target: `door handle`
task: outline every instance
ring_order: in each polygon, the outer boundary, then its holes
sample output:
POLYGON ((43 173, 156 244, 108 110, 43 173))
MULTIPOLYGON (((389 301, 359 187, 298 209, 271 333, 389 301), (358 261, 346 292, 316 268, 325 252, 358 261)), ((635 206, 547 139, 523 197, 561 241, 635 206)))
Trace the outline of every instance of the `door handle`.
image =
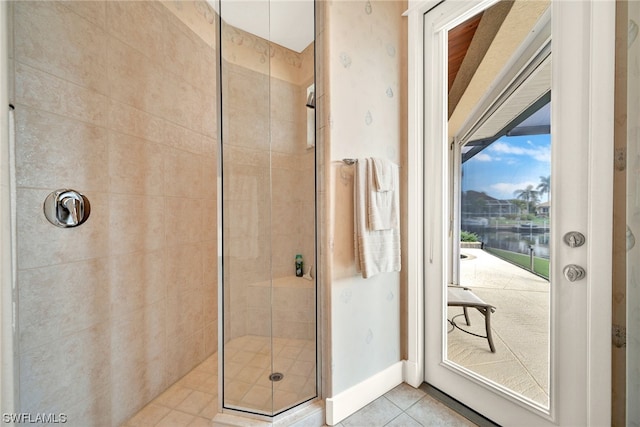
POLYGON ((580 266, 574 264, 566 265, 563 271, 564 275, 567 280, 571 282, 575 282, 575 281, 583 279, 586 275, 586 271, 580 266))

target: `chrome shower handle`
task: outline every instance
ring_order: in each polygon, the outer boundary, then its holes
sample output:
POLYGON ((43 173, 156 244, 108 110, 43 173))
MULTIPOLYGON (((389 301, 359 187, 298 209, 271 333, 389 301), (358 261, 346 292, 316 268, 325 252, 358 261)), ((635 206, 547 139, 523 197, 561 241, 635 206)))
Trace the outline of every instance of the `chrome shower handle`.
POLYGON ((74 225, 78 224, 80 216, 83 216, 84 207, 84 203, 81 195, 77 194, 79 193, 69 191, 64 193, 60 195, 60 200, 61 202, 58 207, 59 209, 58 218, 64 218, 66 213, 67 219, 66 223, 74 225), (59 211, 63 208, 62 212, 59 211))
POLYGON ((75 227, 82 224, 88 219, 90 212, 90 205, 88 199, 83 195, 75 190, 67 189, 60 189, 49 194, 44 203, 44 213, 47 219, 54 225, 62 228, 75 227))

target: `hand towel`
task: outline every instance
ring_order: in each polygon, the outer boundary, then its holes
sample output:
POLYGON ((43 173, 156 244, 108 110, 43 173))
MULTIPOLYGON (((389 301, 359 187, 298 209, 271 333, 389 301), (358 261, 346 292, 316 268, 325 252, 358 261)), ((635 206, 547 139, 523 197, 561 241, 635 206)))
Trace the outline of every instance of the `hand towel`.
POLYGON ((372 158, 367 160, 367 172, 369 185, 367 189, 369 196, 367 208, 368 218, 368 225, 371 230, 378 230, 399 229, 399 167, 389 160, 372 158), (384 191, 379 189, 384 187, 384 191))
POLYGON ((367 224, 367 206, 371 188, 373 184, 369 179, 373 176, 368 172, 367 161, 360 161, 355 164, 354 185, 354 240, 356 267, 363 277, 367 278, 379 273, 399 271, 401 267, 399 227, 385 230, 370 230, 367 224))
POLYGON ((376 188, 376 191, 384 191, 384 192, 393 190, 393 185, 392 168, 394 165, 393 163, 385 159, 379 158, 372 158, 373 164, 373 170, 376 188))

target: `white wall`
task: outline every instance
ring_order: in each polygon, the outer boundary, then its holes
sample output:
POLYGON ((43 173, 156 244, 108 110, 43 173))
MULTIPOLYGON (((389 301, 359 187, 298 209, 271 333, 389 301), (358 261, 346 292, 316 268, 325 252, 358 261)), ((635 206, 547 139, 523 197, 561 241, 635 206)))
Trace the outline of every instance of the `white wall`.
POLYGON ((385 273, 364 280, 356 270, 353 246, 353 166, 343 165, 342 158, 384 157, 403 167, 404 126, 402 87, 404 42, 403 2, 381 1, 351 2, 329 2, 326 11, 326 43, 324 60, 328 62, 328 72, 325 76, 330 115, 327 119, 331 161, 329 187, 330 211, 329 230, 331 273, 331 379, 333 396, 351 388, 399 362, 401 358, 401 272, 385 273))

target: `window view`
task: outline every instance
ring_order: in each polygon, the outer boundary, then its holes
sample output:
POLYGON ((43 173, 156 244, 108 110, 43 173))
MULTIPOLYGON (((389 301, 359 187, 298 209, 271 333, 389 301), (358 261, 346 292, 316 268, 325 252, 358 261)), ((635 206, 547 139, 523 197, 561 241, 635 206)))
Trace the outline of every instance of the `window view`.
POLYGON ((485 251, 547 279, 549 275, 549 254, 550 166, 550 134, 503 137, 469 159, 462 163, 461 217, 461 242, 479 242, 485 251))
POLYGON ((492 142, 472 141, 461 148, 460 156, 459 221, 460 247, 457 284, 449 287, 449 308, 448 359, 537 404, 548 407, 549 335, 549 237, 550 229, 551 137, 549 133, 535 133, 541 129, 548 130, 546 125, 542 127, 528 127, 530 134, 500 137, 492 142), (467 318, 461 307, 467 305, 467 318))
POLYGON ((518 2, 500 1, 448 31, 448 140, 453 158, 450 169, 452 228, 449 241, 451 266, 446 282, 447 310, 443 325, 446 329, 446 360, 464 372, 517 399, 542 409, 549 408, 550 332, 550 265, 553 258, 550 252, 551 212, 553 202, 551 164, 551 16, 548 2, 518 2))

